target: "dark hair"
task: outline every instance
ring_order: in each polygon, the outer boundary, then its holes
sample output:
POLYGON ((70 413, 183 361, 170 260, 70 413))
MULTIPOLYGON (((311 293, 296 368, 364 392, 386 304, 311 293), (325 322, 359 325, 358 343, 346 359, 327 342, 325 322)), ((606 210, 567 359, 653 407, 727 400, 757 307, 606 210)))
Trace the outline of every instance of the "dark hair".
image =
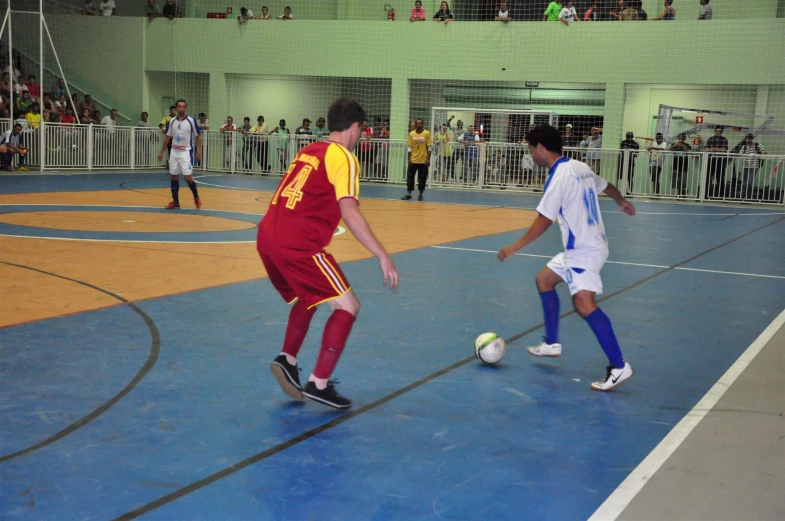
POLYGON ((423 118, 416 118, 414 121, 416 125, 417 121, 418 121, 422 122, 424 125, 424 121, 423 118))
POLYGON ((250 117, 244 117, 244 122, 246 121, 250 122, 250 117))
POLYGON ((525 137, 526 142, 531 146, 535 147, 541 144, 547 151, 555 153, 562 154, 563 150, 563 140, 561 135, 556 128, 546 124, 543 124, 536 127, 528 132, 525 137))
POLYGON ((204 116, 205 116, 207 115, 203 112, 201 112, 200 114, 199 112, 199 117, 204 116))
POLYGON ((355 123, 361 124, 366 118, 366 113, 364 109, 356 100, 347 97, 343 97, 334 101, 329 108, 327 116, 328 130, 332 132, 339 132, 347 130, 355 123))
POLYGON ((15 128, 19 127, 21 130, 22 126, 22 125, 18 123, 14 125, 14 129, 15 128))
POLYGON ((659 132, 657 133, 656 133, 655 137, 659 136, 663 136, 664 135, 660 132, 659 132))
POLYGON ((175 107, 181 103, 182 103, 186 106, 187 106, 187 102, 185 100, 181 99, 180 99, 176 101, 175 106, 175 107))
POLYGON ((144 111, 140 114, 143 115, 147 115, 149 116, 148 112, 144 111))
POLYGON ((291 11, 291 7, 290 6, 286 6, 285 9, 286 11, 287 9, 291 11))
POLYGON ((176 109, 176 106, 172 105, 174 106, 170 106, 170 112, 172 109, 176 109))

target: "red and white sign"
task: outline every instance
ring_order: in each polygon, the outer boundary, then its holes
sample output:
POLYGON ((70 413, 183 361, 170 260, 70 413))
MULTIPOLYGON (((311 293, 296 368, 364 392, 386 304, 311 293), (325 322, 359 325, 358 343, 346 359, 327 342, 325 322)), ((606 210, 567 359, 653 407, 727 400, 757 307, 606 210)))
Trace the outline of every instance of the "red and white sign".
POLYGON ((702 116, 696 116, 696 124, 702 124, 704 121, 704 117, 702 116))

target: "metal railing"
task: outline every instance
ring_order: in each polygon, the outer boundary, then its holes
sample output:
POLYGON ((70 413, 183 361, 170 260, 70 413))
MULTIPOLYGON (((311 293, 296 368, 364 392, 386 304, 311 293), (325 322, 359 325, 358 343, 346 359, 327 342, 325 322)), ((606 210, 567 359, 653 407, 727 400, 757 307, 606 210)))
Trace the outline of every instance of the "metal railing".
MULTIPOLYGON (((614 184, 627 196, 669 200, 785 204, 785 156, 724 154, 695 151, 687 152, 566 148, 563 155, 588 163, 596 173, 614 184)), ((160 163, 157 158, 165 135, 157 128, 45 123, 38 129, 23 127, 20 140, 28 149, 26 156, 10 155, 11 167, 24 167, 36 170, 102 169, 121 170, 161 169, 166 167, 167 154, 160 163)), ((505 190, 536 193, 543 191, 548 172, 534 163, 527 146, 513 143, 487 142, 467 143, 437 143, 433 148, 428 183, 429 187, 483 190, 505 190)), ((211 130, 202 133, 202 157, 194 171, 282 176, 300 149, 316 140, 314 136, 226 132, 211 130)), ((404 185, 407 172, 407 143, 402 140, 371 139, 359 142, 354 152, 361 163, 361 181, 404 185)), ((11 128, 10 120, 0 120, 0 132, 11 128)))

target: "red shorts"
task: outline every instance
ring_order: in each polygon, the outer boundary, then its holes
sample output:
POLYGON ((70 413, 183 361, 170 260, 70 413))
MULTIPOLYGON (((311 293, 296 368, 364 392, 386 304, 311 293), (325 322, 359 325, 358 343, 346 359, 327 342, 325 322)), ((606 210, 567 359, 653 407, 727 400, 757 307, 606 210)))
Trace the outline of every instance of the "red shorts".
POLYGON ((272 284, 286 302, 290 304, 299 299, 310 309, 322 303, 339 297, 347 293, 351 288, 338 264, 329 253, 323 252, 310 257, 293 257, 273 256, 259 252, 260 256, 272 284))

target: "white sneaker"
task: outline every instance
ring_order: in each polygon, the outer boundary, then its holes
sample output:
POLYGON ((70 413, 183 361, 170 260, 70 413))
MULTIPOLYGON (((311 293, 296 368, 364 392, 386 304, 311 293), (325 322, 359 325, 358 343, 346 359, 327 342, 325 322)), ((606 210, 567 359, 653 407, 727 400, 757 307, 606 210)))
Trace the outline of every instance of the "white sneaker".
POLYGON ((527 350, 531 355, 541 357, 561 357, 562 347, 561 343, 548 344, 543 341, 539 345, 535 346, 527 347, 527 350))
POLYGON ((608 366, 606 376, 604 380, 593 382, 590 386, 592 390, 603 391, 608 391, 632 377, 634 373, 629 363, 625 361, 624 368, 616 368, 612 366, 608 366))

